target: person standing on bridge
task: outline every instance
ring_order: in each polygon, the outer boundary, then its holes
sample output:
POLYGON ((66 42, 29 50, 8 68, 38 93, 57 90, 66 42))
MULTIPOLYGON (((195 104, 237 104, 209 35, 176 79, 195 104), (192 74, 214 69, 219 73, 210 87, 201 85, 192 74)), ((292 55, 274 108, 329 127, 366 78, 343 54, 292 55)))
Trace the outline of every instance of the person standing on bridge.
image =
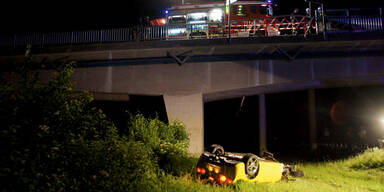
POLYGON ((310 8, 306 8, 306 15, 307 17, 311 17, 311 12, 310 8))
POLYGON ((296 20, 295 15, 296 17, 299 11, 298 7, 297 9, 296 7, 291 14, 290 17, 292 29, 292 35, 297 35, 298 32, 296 28, 296 20))
POLYGON ((306 18, 307 16, 305 24, 306 29, 304 30, 305 32, 304 36, 309 35, 307 34, 311 33, 311 24, 312 20, 311 16, 311 12, 310 8, 306 8, 306 18))

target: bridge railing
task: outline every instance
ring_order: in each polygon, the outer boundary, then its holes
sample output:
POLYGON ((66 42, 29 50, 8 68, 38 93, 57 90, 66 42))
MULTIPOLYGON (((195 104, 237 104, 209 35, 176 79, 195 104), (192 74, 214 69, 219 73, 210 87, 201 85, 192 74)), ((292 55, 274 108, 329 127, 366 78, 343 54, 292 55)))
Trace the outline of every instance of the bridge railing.
POLYGON ((121 28, 110 29, 94 30, 83 31, 63 32, 39 33, 31 33, 21 34, 10 36, 0 36, 0 46, 5 47, 15 47, 24 46, 28 44, 39 46, 43 47, 49 45, 61 45, 84 44, 98 44, 116 42, 143 41, 161 40, 165 40, 167 30, 165 26, 155 26, 153 27, 143 27, 121 28))
MULTIPOLYGON (((64 45, 87 44, 98 44, 118 42, 143 41, 182 39, 211 38, 223 38, 228 37, 228 25, 219 24, 215 27, 208 27, 206 36, 200 31, 195 31, 195 36, 190 32, 186 32, 176 38, 171 37, 172 30, 180 30, 175 26, 163 26, 120 28, 96 30, 65 32, 37 33, 32 33, 4 36, 0 36, 0 47, 24 47, 28 44, 35 46, 44 47, 50 45, 64 45)), ((232 37, 255 37, 276 36, 283 35, 287 36, 296 34, 289 32, 289 30, 300 30, 306 34, 307 27, 311 28, 312 34, 317 33, 323 33, 321 19, 305 17, 297 17, 293 19, 288 16, 280 16, 278 17, 272 17, 250 21, 245 21, 249 23, 239 27, 239 22, 232 23, 231 30, 232 37), (277 31, 278 29, 280 33, 273 33, 277 31)), ((333 33, 350 33, 379 31, 384 32, 383 25, 383 17, 381 16, 327 16, 325 20, 326 22, 326 32, 333 33)))
POLYGON ((362 32, 383 31, 383 18, 379 16, 328 16, 327 19, 327 30, 330 32, 336 32, 340 33, 345 32, 353 32, 351 33, 362 32))

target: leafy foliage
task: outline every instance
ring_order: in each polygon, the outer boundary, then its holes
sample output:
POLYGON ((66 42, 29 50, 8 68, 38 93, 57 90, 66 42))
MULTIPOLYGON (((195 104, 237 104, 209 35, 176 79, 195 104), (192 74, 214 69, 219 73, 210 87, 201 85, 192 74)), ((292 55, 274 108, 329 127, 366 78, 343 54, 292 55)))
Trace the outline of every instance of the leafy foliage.
POLYGON ((26 61, 21 64, 13 65, 12 71, 1 73, 0 98, 0 122, 1 120, 0 137, 1 152, 0 159, 0 178, 3 190, 10 191, 126 191, 142 189, 149 191, 157 186, 157 179, 158 169, 151 159, 154 154, 143 142, 130 142, 120 137, 115 126, 107 118, 102 111, 91 107, 92 96, 87 93, 74 93, 71 78, 74 68, 74 62, 33 62, 32 57, 28 55, 26 61), (52 79, 42 82, 40 72, 47 66, 51 69, 43 71, 45 76, 51 75, 52 79))
POLYGON ((93 99, 91 95, 85 92, 74 92, 71 77, 76 63, 59 61, 48 62, 45 60, 35 63, 27 50, 25 62, 8 66, 8 72, 2 72, 0 79, 0 119, 2 123, 0 129, 0 177, 3 191, 162 191, 167 189, 166 181, 174 175, 181 175, 192 171, 196 163, 196 159, 188 155, 189 139, 184 126, 179 122, 167 124, 157 119, 148 119, 141 115, 133 115, 129 124, 129 134, 123 137, 119 135, 117 129, 101 110, 92 107, 91 103, 93 99))
POLYGON ((363 169, 363 170, 379 168, 384 168, 384 151, 377 148, 370 148, 372 149, 368 149, 363 153, 359 155, 354 158, 347 161, 347 162, 351 168, 358 169, 363 169))
POLYGON ((177 121, 167 124, 161 121, 157 118, 149 119, 140 114, 135 115, 131 115, 129 129, 128 141, 143 142, 150 148, 153 153, 153 159, 154 163, 159 165, 159 167, 164 173, 168 173, 174 175, 188 174, 195 165, 188 153, 189 139, 185 129, 184 125, 177 121))

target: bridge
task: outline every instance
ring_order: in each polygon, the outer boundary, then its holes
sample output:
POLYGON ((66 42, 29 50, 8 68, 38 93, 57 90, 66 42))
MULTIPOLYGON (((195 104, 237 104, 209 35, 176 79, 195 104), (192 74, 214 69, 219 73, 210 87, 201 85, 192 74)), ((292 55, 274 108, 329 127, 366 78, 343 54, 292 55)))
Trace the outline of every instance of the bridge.
MULTIPOLYGON (((40 45, 33 47, 34 58, 38 60, 44 58, 53 59, 65 58, 77 61, 78 65, 73 78, 76 83, 76 90, 86 90, 94 94, 96 100, 114 100, 125 101, 129 100, 129 95, 144 95, 163 96, 169 121, 177 118, 184 123, 190 136, 190 152, 198 154, 204 151, 204 103, 207 102, 232 98, 259 95, 259 118, 259 124, 254 126, 254 131, 259 133, 259 138, 255 138, 259 143, 260 151, 267 149, 266 138, 268 131, 266 120, 265 94, 299 90, 308 90, 309 112, 309 129, 310 147, 316 148, 317 136, 314 89, 323 88, 368 85, 382 85, 384 81, 384 43, 382 27, 380 31, 361 33, 341 33, 327 34, 327 40, 322 34, 310 36, 281 36, 265 38, 235 38, 229 43, 227 38, 194 40, 162 41, 142 41, 114 42, 104 43, 40 45)), ((10 48, 4 48, 0 60, 2 64, 12 61, 23 59, 23 49, 11 44, 10 48)))

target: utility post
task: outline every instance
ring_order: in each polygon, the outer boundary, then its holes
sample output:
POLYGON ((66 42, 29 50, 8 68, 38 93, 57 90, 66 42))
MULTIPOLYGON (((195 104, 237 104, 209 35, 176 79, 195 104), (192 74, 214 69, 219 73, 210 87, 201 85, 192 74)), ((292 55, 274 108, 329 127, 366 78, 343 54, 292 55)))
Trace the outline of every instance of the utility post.
POLYGON ((328 40, 327 36, 327 32, 326 23, 325 16, 324 5, 325 4, 321 3, 322 20, 323 24, 323 32, 324 40, 328 40))
POLYGON ((228 42, 231 43, 231 0, 227 0, 228 2, 228 26, 229 24, 228 30, 229 28, 228 42))

